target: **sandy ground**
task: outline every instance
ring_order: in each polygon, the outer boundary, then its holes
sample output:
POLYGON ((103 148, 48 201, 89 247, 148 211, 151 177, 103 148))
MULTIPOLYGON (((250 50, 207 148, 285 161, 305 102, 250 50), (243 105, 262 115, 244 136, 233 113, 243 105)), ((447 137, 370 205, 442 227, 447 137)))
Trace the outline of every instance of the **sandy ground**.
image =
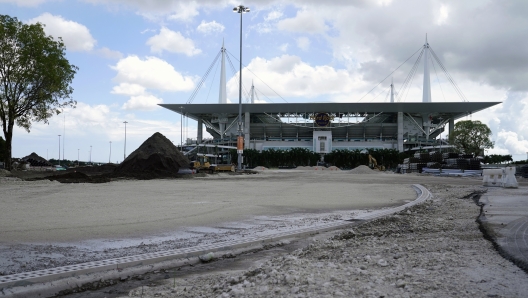
POLYGON ((205 266, 202 272, 190 268, 162 273, 155 282, 141 279, 137 283, 81 294, 71 297, 197 297, 229 297, 233 296, 266 297, 376 296, 423 296, 438 297, 459 296, 520 297, 528 291, 526 274, 497 254, 489 242, 483 238, 475 222, 480 210, 470 199, 460 200, 465 195, 482 190, 481 181, 475 178, 453 178, 413 175, 355 175, 345 171, 327 172, 275 171, 252 175, 234 176, 222 175, 180 180, 118 181, 106 184, 61 184, 53 182, 31 182, 0 180, 2 214, 0 221, 0 274, 9 274, 115 257, 176 248, 226 240, 253 234, 299 227, 348 218, 359 212, 402 204, 417 197, 410 184, 420 183, 432 190, 436 199, 408 213, 393 217, 391 221, 378 221, 350 231, 339 232, 342 236, 293 245, 257 256, 247 256, 241 265, 225 263, 230 260, 219 260, 205 266))
POLYGON ((65 184, 47 181, 24 181, 9 179, 0 180, 2 215, 0 219, 0 274, 6 275, 79 263, 199 245, 234 239, 248 235, 258 235, 348 218, 361 210, 366 210, 399 205, 417 197, 410 181, 402 180, 399 175, 356 175, 346 172, 276 171, 249 175, 235 175, 221 174, 198 178, 139 181, 125 180, 102 184, 65 184))
POLYGON ((2 183, 0 230, 0 244, 39 242, 66 242, 90 239, 134 237, 152 233, 167 232, 188 226, 213 226, 224 222, 241 220, 260 215, 272 216, 295 213, 322 212, 337 210, 377 208, 399 204, 415 197, 415 191, 407 184, 389 186, 390 190, 380 180, 354 181, 354 175, 302 173, 268 173, 259 175, 237 176, 220 175, 208 178, 138 181, 120 181, 102 184, 64 184, 46 181, 2 183))

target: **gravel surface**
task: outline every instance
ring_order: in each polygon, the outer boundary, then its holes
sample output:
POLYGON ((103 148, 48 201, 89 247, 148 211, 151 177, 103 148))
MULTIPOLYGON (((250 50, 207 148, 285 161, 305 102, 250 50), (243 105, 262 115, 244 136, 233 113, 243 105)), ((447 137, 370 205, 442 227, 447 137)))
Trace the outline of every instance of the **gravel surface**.
POLYGON ((471 197, 485 190, 481 187, 469 186, 453 186, 437 184, 425 186, 434 194, 434 199, 393 216, 373 221, 354 228, 340 231, 333 236, 325 239, 317 239, 303 248, 254 261, 250 268, 245 270, 228 270, 206 274, 183 274, 178 277, 146 282, 142 286, 129 290, 128 294, 116 297, 416 297, 525 297, 528 292, 528 275, 510 262, 501 257, 493 248, 490 242, 484 239, 475 220, 481 211, 471 197))
POLYGON ((0 274, 9 274, 84 262, 217 242, 346 219, 358 213, 388 206, 400 205, 415 198, 414 190, 409 191, 409 184, 420 183, 433 192, 433 199, 396 215, 358 225, 348 229, 327 233, 234 257, 216 259, 215 255, 206 257, 204 263, 193 267, 181 267, 118 280, 100 280, 98 285, 111 286, 66 296, 71 298, 92 297, 417 297, 525 297, 528 292, 528 275, 496 252, 490 242, 485 240, 476 222, 480 210, 471 197, 485 190, 480 179, 425 176, 413 174, 350 175, 350 171, 269 171, 260 174, 241 176, 219 175, 182 180, 121 181, 99 185, 85 184, 62 184, 55 182, 27 182, 12 178, 0 178, 0 187, 4 195, 0 197, 0 205, 4 208, 0 225, 0 274), (233 192, 234 186, 242 188, 240 192, 233 192), (93 238, 104 234, 107 238, 93 238))

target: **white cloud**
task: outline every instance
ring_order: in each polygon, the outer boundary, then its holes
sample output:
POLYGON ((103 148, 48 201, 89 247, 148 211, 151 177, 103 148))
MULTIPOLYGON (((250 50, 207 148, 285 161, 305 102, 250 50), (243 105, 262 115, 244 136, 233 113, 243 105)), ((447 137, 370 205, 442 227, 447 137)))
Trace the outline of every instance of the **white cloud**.
POLYGON ((496 143, 500 145, 500 148, 505 148, 511 154, 523 154, 528 152, 528 140, 524 139, 517 133, 513 131, 506 131, 502 130, 497 134, 496 143))
POLYGON ((29 7, 35 7, 47 1, 48 0, 0 0, 0 3, 9 3, 14 4, 18 6, 29 7))
POLYGON ((298 47, 304 51, 305 51, 309 50, 310 44, 310 40, 306 37, 300 37, 296 39, 297 48, 298 47))
POLYGON ((122 7, 131 8, 137 11, 138 14, 152 21, 159 21, 166 18, 172 20, 187 22, 191 20, 199 14, 198 8, 206 6, 217 5, 216 3, 199 3, 196 1, 180 1, 158 0, 84 0, 87 2, 98 4, 102 4, 114 9, 122 7))
POLYGON ((165 27, 162 27, 159 34, 152 37, 148 39, 147 43, 150 47, 151 52, 155 53, 160 54, 164 51, 175 53, 182 53, 188 56, 193 56, 201 53, 201 49, 196 49, 193 41, 184 37, 180 32, 171 31, 171 30, 165 27))
POLYGON ((293 18, 283 19, 277 23, 277 28, 284 31, 302 33, 324 33, 328 29, 326 25, 323 17, 316 11, 301 10, 303 11, 297 11, 297 15, 293 18))
POLYGON ((279 49, 280 51, 285 52, 288 50, 289 44, 287 43, 285 43, 281 45, 280 44, 279 49))
POLYGON ((200 32, 204 34, 210 34, 214 33, 223 32, 225 28, 222 24, 218 23, 217 22, 213 20, 212 22, 205 22, 203 19, 201 23, 197 28, 197 31, 200 32))
POLYGON ((73 51, 91 51, 97 42, 90 33, 87 27, 74 21, 66 20, 60 16, 54 16, 49 13, 45 13, 37 17, 29 20, 28 23, 33 24, 39 22, 45 25, 44 29, 45 33, 56 38, 61 37, 65 44, 67 49, 73 51))
POLYGON ((137 96, 132 96, 122 107, 123 109, 128 110, 139 110, 150 111, 159 108, 158 104, 164 103, 163 102, 163 100, 152 95, 139 95, 137 96))
POLYGON ((195 1, 191 1, 187 2, 188 1, 184 2, 177 3, 178 7, 174 11, 168 18, 171 20, 177 20, 186 22, 191 21, 194 17, 199 15, 198 9, 198 5, 195 1))
POLYGON ((116 94, 131 96, 138 95, 142 95, 146 94, 146 88, 140 85, 136 84, 125 83, 121 83, 120 85, 114 86, 111 93, 116 94))
POLYGON ((98 55, 108 59, 121 59, 123 56, 122 52, 111 50, 105 47, 104 47, 97 50, 98 55))
MULTIPOLYGON (((346 70, 335 69, 329 66, 323 65, 314 67, 304 62, 298 56, 285 55, 269 60, 261 58, 254 58, 247 67, 260 79, 270 86, 273 86, 275 93, 265 87, 259 88, 259 83, 255 80, 255 86, 269 98, 276 97, 275 91, 283 97, 295 97, 312 98, 323 95, 335 95, 352 92, 357 86, 357 79, 353 78, 346 70)), ((238 87, 235 77, 228 81, 228 97, 237 97, 238 87)), ((248 75, 243 76, 244 85, 250 86, 253 78, 248 75)))
POLYGON ((117 64, 111 67, 118 72, 114 80, 118 83, 136 84, 148 89, 153 89, 163 91, 185 91, 192 90, 194 87, 193 77, 184 76, 175 70, 174 67, 165 61, 155 57, 147 57, 143 60, 136 56, 129 56, 119 60, 117 64))
POLYGON ((269 12, 264 18, 265 21, 273 21, 279 19, 283 16, 283 13, 281 11, 277 11, 276 10, 269 12))

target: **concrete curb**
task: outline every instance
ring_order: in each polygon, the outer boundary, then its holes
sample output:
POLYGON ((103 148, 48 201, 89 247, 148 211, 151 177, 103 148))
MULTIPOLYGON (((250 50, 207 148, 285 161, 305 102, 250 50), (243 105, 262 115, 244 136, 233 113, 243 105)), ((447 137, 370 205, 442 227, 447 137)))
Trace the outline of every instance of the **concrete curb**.
MULTIPOLYGON (((220 253, 225 254, 235 252, 240 253, 288 238, 297 238, 312 234, 334 230, 354 224, 350 221, 340 221, 319 226, 287 231, 265 236, 244 237, 244 239, 223 242, 193 247, 138 255, 90 262, 4 276, 0 276, 0 297, 20 297, 37 296, 44 297, 57 295, 61 291, 79 287, 85 284, 101 280, 127 278, 133 275, 143 274, 150 271, 198 263, 198 257, 207 253, 220 253)), ((431 197, 431 193, 420 184, 413 185, 419 196, 413 201, 398 207, 379 210, 357 216, 350 220, 371 220, 399 212, 410 207, 423 202, 431 197)))

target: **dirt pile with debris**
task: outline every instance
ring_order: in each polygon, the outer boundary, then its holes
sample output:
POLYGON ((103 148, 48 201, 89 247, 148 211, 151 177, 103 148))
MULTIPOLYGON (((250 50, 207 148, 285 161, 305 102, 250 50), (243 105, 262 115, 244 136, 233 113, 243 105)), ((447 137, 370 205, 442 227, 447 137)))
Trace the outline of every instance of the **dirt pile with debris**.
POLYGON ((40 156, 34 152, 29 155, 22 158, 20 159, 22 160, 29 163, 32 167, 39 167, 48 166, 52 166, 52 164, 47 160, 40 156))
POLYGON ((89 176, 84 173, 80 172, 70 172, 62 174, 45 177, 51 181, 57 181, 61 183, 101 183, 110 182, 110 178, 103 175, 89 176))
POLYGON ((171 177, 176 177, 180 168, 188 168, 190 164, 188 158, 183 155, 170 140, 157 131, 149 138, 137 149, 128 156, 114 171, 112 176, 118 176, 132 177, 138 179, 151 179, 171 177))
POLYGON ((355 174, 380 174, 381 172, 377 170, 373 170, 367 166, 363 165, 361 165, 349 171, 350 173, 355 174))

